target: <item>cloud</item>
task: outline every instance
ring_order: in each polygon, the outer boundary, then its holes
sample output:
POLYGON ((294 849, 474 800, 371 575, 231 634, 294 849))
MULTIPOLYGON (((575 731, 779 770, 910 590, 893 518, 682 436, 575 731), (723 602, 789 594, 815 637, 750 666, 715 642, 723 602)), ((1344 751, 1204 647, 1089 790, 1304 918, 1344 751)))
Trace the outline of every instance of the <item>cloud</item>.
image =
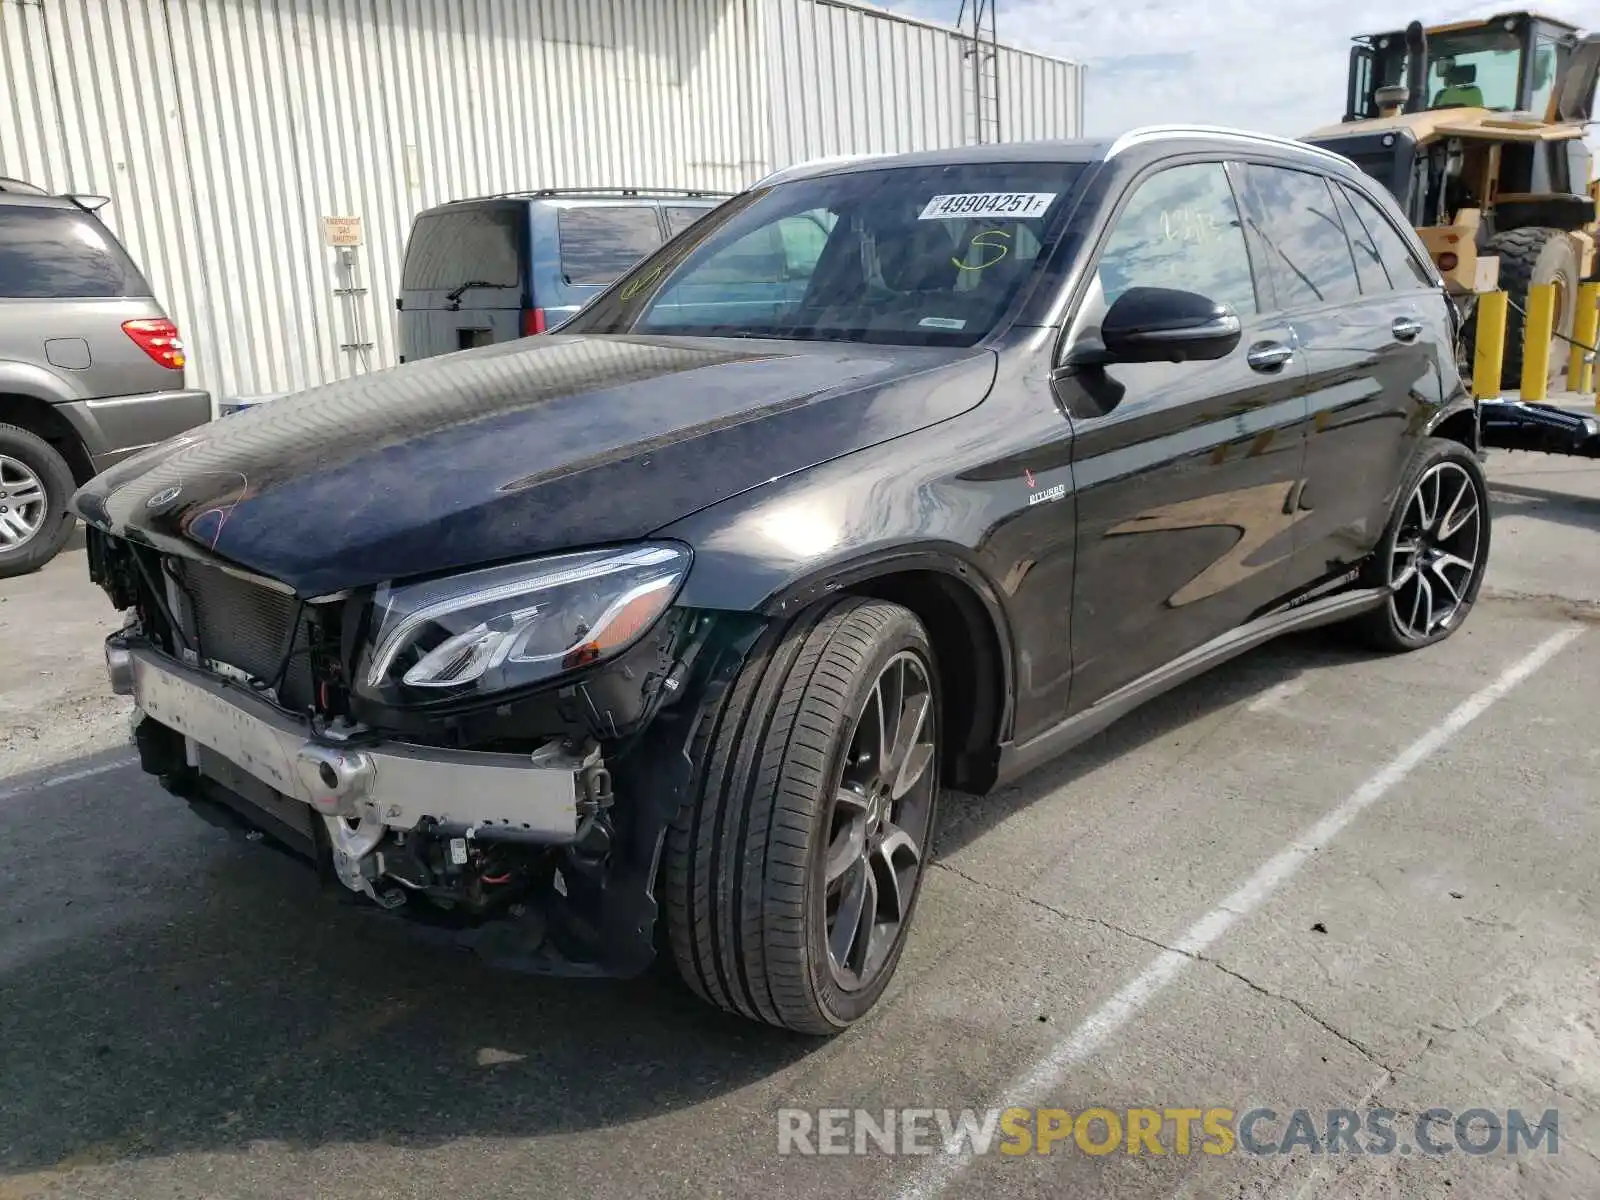
MULTIPOLYGON (((1270 0, 1119 0, 1110 4, 1071 0, 998 0, 998 37, 1005 42, 1087 64, 1085 134, 1111 135, 1136 125, 1180 121, 1238 126, 1296 137, 1343 116, 1350 38, 1359 33, 1399 28, 1412 18, 1431 24, 1506 11, 1506 1, 1472 4, 1456 0, 1431 0, 1399 8, 1385 0, 1270 0)), ((890 0, 886 6, 949 25, 962 7, 957 0, 890 0)), ((1592 0, 1548 0, 1539 7, 1548 15, 1580 24, 1585 13, 1593 20, 1592 0)))
POLYGON ((1097 72, 1107 75, 1123 75, 1131 73, 1140 73, 1166 75, 1176 71, 1188 71, 1196 65, 1192 52, 1177 53, 1165 52, 1161 53, 1141 53, 1106 57, 1097 63, 1097 72))

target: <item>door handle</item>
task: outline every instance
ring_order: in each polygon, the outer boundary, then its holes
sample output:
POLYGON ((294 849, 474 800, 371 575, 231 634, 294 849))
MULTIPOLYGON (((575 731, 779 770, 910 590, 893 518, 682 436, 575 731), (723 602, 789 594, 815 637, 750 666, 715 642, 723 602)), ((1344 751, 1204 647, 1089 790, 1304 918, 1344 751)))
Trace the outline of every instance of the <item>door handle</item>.
POLYGON ((1253 370, 1265 372, 1276 371, 1291 359, 1295 353, 1292 347, 1276 342, 1262 342, 1252 345, 1247 353, 1247 363, 1253 370))
POLYGON ((1422 322, 1416 318, 1406 317, 1399 317, 1392 322, 1391 329, 1393 336, 1398 340, 1408 342, 1417 338, 1423 330, 1422 322))

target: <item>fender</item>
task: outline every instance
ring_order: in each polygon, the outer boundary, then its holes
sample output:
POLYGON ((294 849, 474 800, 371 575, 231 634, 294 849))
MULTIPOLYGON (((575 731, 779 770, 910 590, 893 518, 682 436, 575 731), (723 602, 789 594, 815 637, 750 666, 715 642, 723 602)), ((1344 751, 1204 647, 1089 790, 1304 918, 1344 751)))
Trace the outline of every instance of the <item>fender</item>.
POLYGON ((90 393, 74 386, 70 380, 33 364, 8 360, 0 360, 0 394, 14 394, 55 404, 71 402, 90 398, 90 393))
POLYGON ((909 572, 930 571, 945 575, 965 585, 981 601, 1003 645, 1010 645, 1009 619, 997 588, 976 559, 963 547, 950 543, 930 542, 871 552, 841 559, 791 577, 751 607, 767 616, 780 617, 799 610, 834 592, 847 590, 872 578, 909 572))
POLYGON ((69 379, 33 364, 0 359, 0 422, 17 424, 51 440, 74 439, 77 444, 67 456, 79 483, 93 474, 92 448, 103 447, 105 439, 90 407, 85 402, 90 394, 69 379))
POLYGON ((781 562, 745 555, 698 563, 677 602, 688 607, 756 614, 775 625, 784 625, 818 601, 847 591, 882 596, 928 612, 959 616, 963 634, 979 646, 973 657, 969 738, 961 748, 954 775, 970 789, 981 794, 991 787, 995 748, 1011 736, 1015 690, 1015 648, 1010 617, 1003 595, 978 558, 968 549, 949 541, 928 540, 842 555, 820 563, 781 562), (915 575, 934 575, 945 585, 943 589, 918 588, 915 575), (992 680, 992 694, 977 681, 992 680))

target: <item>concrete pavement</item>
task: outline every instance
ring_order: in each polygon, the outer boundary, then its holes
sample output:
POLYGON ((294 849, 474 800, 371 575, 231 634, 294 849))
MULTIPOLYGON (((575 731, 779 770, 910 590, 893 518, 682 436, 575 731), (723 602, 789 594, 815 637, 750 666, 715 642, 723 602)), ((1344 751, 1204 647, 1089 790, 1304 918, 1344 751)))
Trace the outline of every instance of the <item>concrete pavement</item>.
MULTIPOLYGON (((81 752, 39 736, 4 748, 0 822, 10 869, 0 875, 0 1197, 581 1196, 1588 1196, 1600 1193, 1600 985, 1596 712, 1600 693, 1600 466, 1529 455, 1495 458, 1496 537, 1487 598, 1455 639, 1414 656, 1371 657, 1322 634, 1281 641, 1159 700, 1019 786, 983 800, 949 797, 912 944, 884 1007, 860 1029, 825 1044, 787 1037, 706 1009, 666 978, 630 985, 523 978, 421 940, 403 925, 317 893, 300 864, 209 827, 128 767, 113 742, 81 752), (1559 1152, 1515 1155, 1089 1155, 1067 1144, 1048 1156, 984 1156, 957 1170, 924 1156, 779 1156, 779 1109, 1010 1106, 1066 1108, 1397 1109, 1406 1142, 1426 1108, 1560 1111, 1559 1152)), ((98 693, 95 602, 73 554, 0 605, 5 645, 43 596, 64 619, 5 680, 7 702, 24 686, 49 730, 52 695, 83 718, 78 732, 115 730, 121 712, 98 693)))

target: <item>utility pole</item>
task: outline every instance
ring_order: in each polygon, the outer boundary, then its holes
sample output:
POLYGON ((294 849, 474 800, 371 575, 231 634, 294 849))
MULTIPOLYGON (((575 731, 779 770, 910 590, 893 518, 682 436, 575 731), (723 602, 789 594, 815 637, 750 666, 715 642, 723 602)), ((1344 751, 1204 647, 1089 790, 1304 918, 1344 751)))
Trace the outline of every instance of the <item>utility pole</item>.
POLYGON ((962 0, 957 23, 962 43, 963 66, 964 132, 972 143, 990 143, 1002 140, 996 14, 997 0, 962 0))

